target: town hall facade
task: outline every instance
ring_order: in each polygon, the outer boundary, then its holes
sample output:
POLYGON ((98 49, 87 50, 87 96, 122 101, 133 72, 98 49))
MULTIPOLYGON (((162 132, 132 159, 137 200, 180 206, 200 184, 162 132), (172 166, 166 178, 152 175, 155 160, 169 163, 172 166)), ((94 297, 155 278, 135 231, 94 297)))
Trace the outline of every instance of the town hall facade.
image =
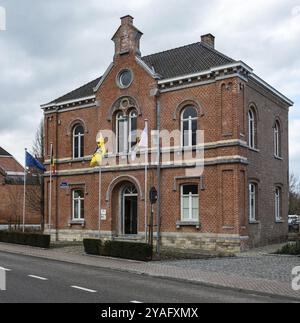
POLYGON ((141 32, 135 27, 131 16, 126 16, 121 19, 121 25, 114 35, 115 51, 111 64, 101 77, 43 106, 45 127, 45 150, 47 171, 45 175, 45 216, 46 222, 51 212, 51 232, 54 238, 61 240, 79 240, 85 237, 142 241, 146 239, 151 207, 148 195, 151 188, 156 187, 158 194, 158 200, 154 207, 155 240, 163 247, 216 251, 235 251, 285 240, 288 233, 288 175, 289 171, 288 132, 288 112, 292 102, 256 75, 250 67, 241 61, 234 60, 215 50, 215 37, 210 34, 202 36, 200 41, 186 46, 143 57, 140 50, 141 32), (101 168, 101 178, 98 167, 90 168, 90 162, 96 147, 96 137, 100 130, 104 135, 108 152, 101 168), (138 144, 140 133, 145 127, 148 123, 149 146, 137 152, 137 161, 132 162, 132 152, 138 144), (52 178, 51 206, 49 208, 50 182, 50 154, 53 144, 56 173, 52 178), (180 132, 179 139, 164 140, 162 134, 160 142, 155 138, 158 134, 180 132), (186 152, 190 152, 191 160, 179 163, 175 161, 186 152), (110 131, 115 135, 114 141, 105 134, 110 131), (145 180, 145 164, 148 159, 149 165, 145 180), (163 158, 166 151, 169 157, 168 162, 163 158), (101 212, 99 212, 99 195, 101 199, 101 212), (201 163, 201 172, 196 170, 201 163))

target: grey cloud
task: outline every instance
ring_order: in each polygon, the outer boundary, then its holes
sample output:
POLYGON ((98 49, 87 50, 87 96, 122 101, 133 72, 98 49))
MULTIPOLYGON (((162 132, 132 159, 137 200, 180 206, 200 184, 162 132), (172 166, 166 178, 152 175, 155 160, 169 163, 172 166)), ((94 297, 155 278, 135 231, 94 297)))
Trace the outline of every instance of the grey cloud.
MULTIPOLYGON (((297 21, 300 27, 300 11, 292 10, 299 5, 299 1, 289 0, 284 1, 258 0, 244 2, 237 0, 213 0, 209 1, 199 0, 142 0, 113 0, 109 2, 96 0, 53 0, 49 1, 31 0, 2 0, 1 5, 7 9, 7 32, 0 32, 0 145, 7 145, 10 151, 21 158, 24 145, 30 147, 41 115, 40 104, 45 103, 101 75, 112 60, 113 52, 113 44, 110 39, 119 24, 119 17, 128 13, 136 17, 135 24, 144 34, 141 45, 143 54, 148 54, 198 41, 202 33, 213 32, 216 36, 217 49, 234 58, 243 60, 256 70, 258 74, 280 89, 288 92, 299 106, 300 100, 299 96, 300 80, 296 76, 300 68, 300 42, 297 21), (22 140, 18 141, 19 136, 23 133, 22 140), (290 68, 295 72, 290 74, 290 68)), ((291 114, 295 118, 300 118, 294 107, 291 114)), ((292 161, 292 168, 299 167, 297 162, 292 161)))

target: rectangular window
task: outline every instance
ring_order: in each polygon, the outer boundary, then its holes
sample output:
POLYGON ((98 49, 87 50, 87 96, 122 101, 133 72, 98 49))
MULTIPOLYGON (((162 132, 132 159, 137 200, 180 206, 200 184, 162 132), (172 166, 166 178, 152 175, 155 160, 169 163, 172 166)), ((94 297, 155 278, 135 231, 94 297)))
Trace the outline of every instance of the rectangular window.
POLYGON ((249 186, 249 221, 252 222, 256 222, 257 220, 257 185, 253 183, 250 183, 249 186))
POLYGON ((83 220, 84 218, 84 194, 83 190, 74 190, 72 193, 72 214, 73 220, 83 220))
POLYGON ((199 221, 199 201, 198 186, 196 185, 185 185, 181 187, 181 220, 187 222, 195 222, 199 221))

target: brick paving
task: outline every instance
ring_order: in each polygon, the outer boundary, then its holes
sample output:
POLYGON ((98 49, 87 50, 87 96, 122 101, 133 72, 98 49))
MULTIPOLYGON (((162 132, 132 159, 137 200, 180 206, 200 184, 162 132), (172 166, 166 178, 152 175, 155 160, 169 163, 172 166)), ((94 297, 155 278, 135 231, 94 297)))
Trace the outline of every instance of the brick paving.
POLYGON ((80 246, 76 246, 57 248, 46 250, 39 249, 26 246, 19 246, 0 243, 0 251, 49 259, 110 269, 130 272, 158 277, 176 279, 208 285, 236 289, 246 291, 253 293, 266 293, 274 296, 278 295, 295 298, 300 300, 300 292, 293 291, 291 285, 291 270, 292 266, 300 266, 300 258, 296 257, 271 256, 260 254, 252 257, 248 256, 234 258, 230 258, 203 260, 197 260, 169 261, 145 263, 136 261, 98 257, 87 256, 83 254, 80 246))

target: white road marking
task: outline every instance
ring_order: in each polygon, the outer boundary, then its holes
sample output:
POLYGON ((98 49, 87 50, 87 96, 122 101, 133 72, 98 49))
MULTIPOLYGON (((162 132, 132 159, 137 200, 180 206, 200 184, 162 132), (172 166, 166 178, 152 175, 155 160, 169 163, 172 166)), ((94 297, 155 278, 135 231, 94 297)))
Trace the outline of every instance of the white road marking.
POLYGON ((136 301, 131 301, 130 303, 138 304, 142 304, 142 302, 136 301))
POLYGON ((3 270, 9 272, 11 271, 11 269, 7 269, 7 268, 0 267, 0 270, 3 270))
POLYGON ((28 275, 28 277, 29 277, 40 280, 45 281, 49 280, 46 278, 33 275, 28 275))
POLYGON ((71 288, 72 288, 88 292, 93 293, 97 293, 97 291, 95 290, 93 290, 85 288, 78 286, 71 286, 71 288))

